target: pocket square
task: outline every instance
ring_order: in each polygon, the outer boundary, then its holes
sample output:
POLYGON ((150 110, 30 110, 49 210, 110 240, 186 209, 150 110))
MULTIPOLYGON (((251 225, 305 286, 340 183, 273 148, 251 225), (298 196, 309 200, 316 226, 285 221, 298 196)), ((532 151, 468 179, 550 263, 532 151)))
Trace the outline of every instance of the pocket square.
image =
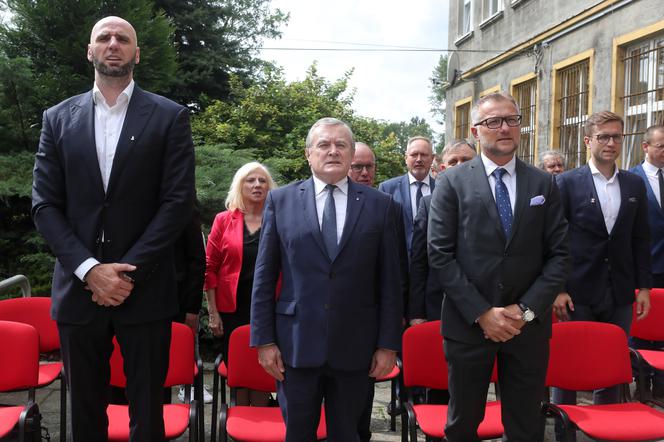
POLYGON ((543 195, 539 195, 530 199, 530 206, 534 206, 543 205, 545 202, 545 198, 543 195))

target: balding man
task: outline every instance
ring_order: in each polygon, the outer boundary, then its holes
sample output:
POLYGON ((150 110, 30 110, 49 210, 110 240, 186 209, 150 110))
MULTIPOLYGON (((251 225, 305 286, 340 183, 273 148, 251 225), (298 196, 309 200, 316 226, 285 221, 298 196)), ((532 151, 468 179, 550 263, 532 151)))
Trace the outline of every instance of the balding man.
POLYGON ((408 253, 410 257, 413 228, 413 223, 421 198, 432 193, 435 187, 435 179, 429 175, 434 156, 432 143, 429 138, 422 136, 417 136, 409 139, 405 156, 405 160, 408 171, 405 175, 392 178, 380 184, 378 189, 393 196, 394 200, 401 205, 402 209, 405 231, 405 237, 408 253))
POLYGON ((162 415, 163 385, 168 368, 171 320, 179 310, 173 244, 191 217, 194 200, 194 153, 187 109, 163 97, 143 91, 133 82, 133 70, 139 59, 136 32, 129 22, 118 17, 107 17, 94 24, 86 57, 94 65, 95 79, 92 90, 69 99, 45 111, 34 171, 32 214, 36 225, 57 258, 53 277, 52 312, 59 329, 63 359, 71 397, 72 442, 104 441, 108 439, 109 362, 115 334, 122 350, 130 411, 130 441, 164 441, 164 424, 162 415))
POLYGON ((356 142, 355 147, 355 152, 347 175, 355 182, 372 187, 373 187, 376 173, 376 160, 375 155, 371 149, 367 144, 360 142, 356 142))

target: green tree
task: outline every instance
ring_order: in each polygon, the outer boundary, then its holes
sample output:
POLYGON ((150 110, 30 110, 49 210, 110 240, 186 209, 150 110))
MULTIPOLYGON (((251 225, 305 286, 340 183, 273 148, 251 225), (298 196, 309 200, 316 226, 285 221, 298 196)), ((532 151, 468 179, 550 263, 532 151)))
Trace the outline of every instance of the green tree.
POLYGON ((287 21, 288 15, 278 9, 270 10, 270 0, 224 0, 220 1, 202 0, 156 0, 154 5, 172 19, 175 28, 174 43, 177 50, 178 73, 175 84, 169 89, 169 97, 181 103, 190 105, 195 108, 203 107, 210 101, 215 99, 226 100, 230 91, 230 74, 234 73, 246 81, 262 62, 256 56, 258 48, 262 45, 263 38, 274 38, 280 36, 279 28, 287 21))
POLYGON ((8 24, 0 24, 0 52, 4 68, 0 68, 0 81, 2 85, 0 103, 12 103, 12 109, 21 109, 21 117, 0 114, 0 130, 13 128, 19 132, 7 135, 9 140, 23 140, 20 144, 5 146, 4 151, 22 149, 35 150, 36 131, 28 131, 28 147, 25 143, 25 128, 22 134, 20 128, 39 127, 42 110, 68 97, 90 89, 93 79, 93 69, 86 57, 86 50, 92 27, 97 20, 108 15, 119 15, 131 22, 137 31, 139 45, 141 49, 141 63, 136 67, 135 76, 137 83, 149 90, 157 92, 167 91, 173 82, 176 67, 174 46, 170 43, 173 29, 167 17, 160 13, 155 14, 153 2, 148 0, 77 0, 3 0, 3 4, 12 15, 8 24), (16 79, 19 87, 7 87, 14 79, 12 68, 19 68, 20 76, 16 79))
MULTIPOLYGON (((431 111, 437 119, 440 124, 445 124, 446 94, 446 90, 448 86, 447 71, 449 56, 450 55, 446 54, 440 56, 439 60, 433 71, 431 81, 431 93, 429 100, 432 107, 431 111)), ((443 132, 437 142, 440 151, 445 143, 445 135, 443 132)))
POLYGON ((409 122, 388 123, 383 134, 387 136, 392 132, 396 138, 400 152, 405 154, 408 139, 415 136, 424 136, 429 138, 433 138, 433 131, 432 129, 425 119, 418 117, 412 117, 409 122))

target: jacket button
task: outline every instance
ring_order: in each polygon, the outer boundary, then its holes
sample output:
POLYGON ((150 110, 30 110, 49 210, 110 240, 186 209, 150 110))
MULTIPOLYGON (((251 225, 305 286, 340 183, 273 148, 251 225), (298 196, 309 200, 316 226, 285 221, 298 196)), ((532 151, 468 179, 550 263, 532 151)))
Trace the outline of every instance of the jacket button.
POLYGON ((503 290, 504 286, 502 283, 498 283, 498 289, 503 290))
POLYGON ((609 262, 609 258, 607 257, 605 257, 604 260, 604 262, 608 263, 609 262))

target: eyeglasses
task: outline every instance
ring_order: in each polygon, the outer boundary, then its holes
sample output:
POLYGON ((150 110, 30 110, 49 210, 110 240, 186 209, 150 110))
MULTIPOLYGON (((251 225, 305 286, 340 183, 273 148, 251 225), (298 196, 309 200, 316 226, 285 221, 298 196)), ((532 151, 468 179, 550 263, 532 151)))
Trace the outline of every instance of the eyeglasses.
POLYGON ((350 168, 355 172, 362 172, 362 171, 365 167, 368 173, 369 171, 369 173, 373 171, 375 167, 375 164, 351 164, 350 168))
POLYGON ((622 143, 624 139, 624 135, 622 134, 597 134, 599 135, 595 135, 597 142, 603 145, 604 145, 608 144, 609 140, 613 140, 614 144, 620 144, 622 143))
POLYGON ((497 129, 501 128, 504 122, 510 127, 516 127, 520 125, 522 120, 522 115, 510 115, 512 116, 500 117, 491 117, 483 120, 473 125, 475 126, 484 125, 490 129, 497 129))

